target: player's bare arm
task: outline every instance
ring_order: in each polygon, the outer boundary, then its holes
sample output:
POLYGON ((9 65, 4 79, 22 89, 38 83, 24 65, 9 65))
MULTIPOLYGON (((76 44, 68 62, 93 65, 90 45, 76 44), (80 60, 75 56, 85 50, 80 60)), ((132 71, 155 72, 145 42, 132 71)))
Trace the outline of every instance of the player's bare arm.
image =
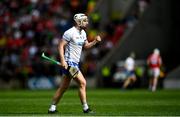
POLYGON ((84 45, 84 48, 88 49, 89 48, 90 48, 96 44, 97 43, 101 41, 101 38, 98 34, 92 42, 90 42, 86 41, 84 45))
POLYGON ((62 39, 59 41, 58 49, 60 57, 61 66, 66 69, 68 68, 68 66, 65 60, 64 55, 64 47, 65 47, 67 43, 68 42, 62 39))

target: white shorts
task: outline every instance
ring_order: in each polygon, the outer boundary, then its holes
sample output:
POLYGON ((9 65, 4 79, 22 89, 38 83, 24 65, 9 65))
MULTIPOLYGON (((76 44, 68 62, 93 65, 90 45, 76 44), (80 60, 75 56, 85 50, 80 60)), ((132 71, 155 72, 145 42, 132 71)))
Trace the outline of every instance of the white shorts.
POLYGON ((160 69, 158 68, 151 68, 150 71, 150 75, 153 77, 158 78, 160 75, 160 69))

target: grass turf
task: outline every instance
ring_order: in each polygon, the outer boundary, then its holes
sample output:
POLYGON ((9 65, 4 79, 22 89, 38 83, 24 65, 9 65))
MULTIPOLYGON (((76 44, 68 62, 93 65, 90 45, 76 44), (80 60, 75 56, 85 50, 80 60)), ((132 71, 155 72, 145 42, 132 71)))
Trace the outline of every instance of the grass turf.
MULTIPOLYGON (((92 116, 129 116, 133 115, 140 116, 155 116, 153 115, 160 116, 180 116, 180 90, 159 90, 153 93, 146 90, 135 90, 121 91, 117 89, 90 89, 87 91, 88 101, 92 109, 97 112, 92 116)), ((14 115, 19 116, 19 115, 26 116, 48 116, 47 111, 52 97, 56 90, 36 90, 32 91, 28 90, 12 91, 4 91, 0 90, 0 116, 10 116, 14 115)), ((77 89, 69 89, 65 94, 61 101, 58 105, 58 110, 59 112, 54 115, 75 116, 85 116, 87 115, 82 113, 82 107, 78 96, 77 89)))

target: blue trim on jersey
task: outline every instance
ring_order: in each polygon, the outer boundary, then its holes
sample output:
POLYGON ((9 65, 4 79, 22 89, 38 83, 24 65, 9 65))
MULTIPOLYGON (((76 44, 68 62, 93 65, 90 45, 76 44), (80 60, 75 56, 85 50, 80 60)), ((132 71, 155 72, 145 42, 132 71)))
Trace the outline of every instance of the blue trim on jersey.
POLYGON ((79 68, 79 63, 76 63, 71 61, 67 61, 68 66, 75 67, 79 68))
POLYGON ((68 57, 67 58, 69 61, 70 57, 70 42, 67 44, 69 44, 68 49, 69 53, 68 51, 68 57))

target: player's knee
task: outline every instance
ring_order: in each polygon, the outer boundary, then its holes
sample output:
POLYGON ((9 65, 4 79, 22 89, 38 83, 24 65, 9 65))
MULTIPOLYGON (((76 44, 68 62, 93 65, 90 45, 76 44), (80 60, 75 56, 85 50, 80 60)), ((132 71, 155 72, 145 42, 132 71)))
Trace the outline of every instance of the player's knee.
POLYGON ((134 78, 133 76, 132 81, 135 82, 136 80, 135 76, 134 78))
POLYGON ((80 85, 81 88, 85 88, 86 86, 86 81, 85 80, 81 82, 80 85))

